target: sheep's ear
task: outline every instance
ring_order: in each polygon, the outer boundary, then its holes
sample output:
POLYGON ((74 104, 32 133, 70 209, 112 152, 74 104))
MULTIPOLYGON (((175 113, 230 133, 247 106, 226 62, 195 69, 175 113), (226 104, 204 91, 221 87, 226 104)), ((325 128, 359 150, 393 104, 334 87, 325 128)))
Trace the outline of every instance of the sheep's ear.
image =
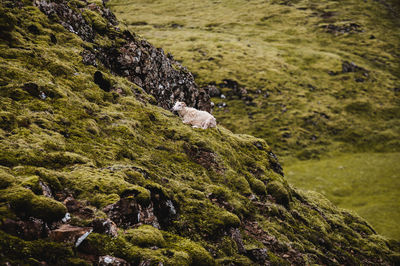
POLYGON ((182 106, 185 107, 187 106, 186 103, 182 102, 182 106))

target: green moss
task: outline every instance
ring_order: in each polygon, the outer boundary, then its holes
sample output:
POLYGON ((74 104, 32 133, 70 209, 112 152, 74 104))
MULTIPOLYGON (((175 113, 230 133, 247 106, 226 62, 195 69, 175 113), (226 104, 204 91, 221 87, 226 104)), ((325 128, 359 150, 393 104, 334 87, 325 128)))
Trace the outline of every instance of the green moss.
POLYGON ((43 195, 42 188, 39 183, 39 177, 37 176, 30 176, 25 178, 24 178, 21 184, 22 187, 28 188, 32 191, 37 195, 43 195))
POLYGON ((63 204, 52 199, 44 196, 38 196, 34 194, 31 190, 20 187, 15 186, 2 191, 1 200, 9 202, 12 209, 18 214, 23 217, 27 217, 31 216, 36 217, 42 219, 47 222, 51 222, 59 220, 64 216, 67 210, 63 204))
POLYGON ((221 243, 219 247, 220 251, 222 251, 225 255, 226 256, 233 256, 238 253, 238 249, 236 244, 231 237, 223 237, 221 241, 221 243))
POLYGON ((213 259, 209 253, 201 246, 189 240, 185 239, 184 239, 175 244, 174 247, 178 249, 178 250, 182 250, 186 252, 190 255, 191 261, 191 265, 213 265, 215 264, 213 259))
POLYGON ((277 203, 281 204, 285 206, 289 206, 290 198, 290 194, 287 188, 281 183, 277 181, 271 181, 273 182, 269 182, 266 187, 267 189, 267 193, 272 196, 273 196, 277 203))
POLYGON ((90 203, 94 206, 100 209, 103 208, 108 205, 113 204, 119 201, 120 200, 120 196, 118 194, 112 193, 108 194, 100 193, 93 193, 95 194, 91 194, 91 196, 89 199, 90 203))
POLYGON ((219 214, 218 218, 221 219, 222 222, 226 228, 234 227, 235 228, 240 226, 241 222, 239 218, 234 214, 227 211, 225 211, 220 214, 219 214))
POLYGON ((9 112, 0 112, 0 128, 4 129, 2 130, 7 130, 9 131, 17 127, 17 121, 15 115, 9 112))
MULTIPOLYGON (((49 242, 45 240, 25 241, 17 237, 9 235, 0 230, 0 252, 3 254, 7 254, 8 262, 18 264, 30 264, 35 262, 46 261, 52 264, 65 264, 68 259, 73 256, 72 249, 65 244, 59 243, 49 242)), ((3 262, 7 262, 2 258, 0 261, 3 262)))
POLYGON ((3 189, 8 187, 12 185, 16 180, 15 178, 4 170, 0 168, 0 189, 3 189))
POLYGON ((157 229, 152 226, 148 225, 143 225, 138 228, 125 231, 125 236, 128 241, 133 244, 138 246, 145 247, 149 247, 154 246, 161 247, 165 246, 165 241, 161 232, 157 229))
POLYGON ((266 187, 264 183, 260 180, 255 178, 251 178, 249 181, 251 189, 257 194, 262 195, 264 195, 266 192, 266 187))
POLYGON ((86 21, 93 26, 93 28, 97 30, 97 31, 104 32, 107 30, 107 23, 105 19, 101 17, 101 15, 94 11, 85 9, 83 13, 83 15, 86 21))

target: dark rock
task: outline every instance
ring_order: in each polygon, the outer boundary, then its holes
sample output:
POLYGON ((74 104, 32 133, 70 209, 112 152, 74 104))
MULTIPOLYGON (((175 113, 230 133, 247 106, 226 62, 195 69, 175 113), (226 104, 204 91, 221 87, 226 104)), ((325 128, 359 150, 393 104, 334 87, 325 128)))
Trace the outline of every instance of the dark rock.
MULTIPOLYGON (((152 261, 150 260, 142 260, 139 264, 138 266, 148 266, 152 265, 152 261)), ((162 262, 161 265, 163 265, 162 262)))
POLYGON ((332 71, 328 71, 328 73, 330 76, 334 76, 337 75, 337 72, 332 71))
POLYGON ((325 26, 321 26, 326 30, 326 32, 334 34, 343 34, 348 33, 363 32, 360 25, 355 23, 348 23, 350 24, 340 25, 329 24, 325 26))
POLYGON ((217 85, 211 85, 211 84, 207 86, 204 89, 209 92, 210 97, 219 97, 221 95, 221 91, 215 86, 217 85))
MULTIPOLYGON (((153 208, 152 210, 158 221, 161 226, 164 227, 169 226, 172 222, 177 216, 177 209, 174 204, 172 200, 160 189, 155 187, 151 187, 147 188, 151 191, 151 199, 153 208)), ((151 217, 151 215, 147 215, 147 217, 151 217)))
POLYGON ((92 26, 83 18, 82 14, 73 9, 68 6, 68 2, 65 1, 49 2, 45 0, 35 0, 34 2, 36 6, 51 19, 58 20, 59 23, 69 31, 76 34, 86 41, 92 42, 95 36, 95 32, 93 31, 92 26))
POLYGON ((148 206, 144 207, 139 204, 133 197, 125 197, 120 199, 117 203, 106 206, 103 210, 111 220, 121 227, 126 228, 137 226, 141 224, 149 224, 157 228, 161 228, 160 227, 157 216, 154 213, 154 209, 152 203, 148 206))
POLYGON ((40 34, 40 32, 39 28, 35 25, 29 25, 28 28, 28 30, 32 33, 36 35, 40 34))
POLYGON ((355 81, 360 83, 365 82, 365 79, 363 78, 355 78, 355 81))
POLYGON ((69 197, 66 198, 63 203, 67 208, 68 211, 70 212, 74 212, 79 210, 82 206, 80 202, 69 196, 69 197))
POLYGON ((258 148, 256 149, 263 150, 264 150, 264 147, 261 142, 258 141, 253 144, 258 148))
POLYGON ((184 68, 177 62, 170 59, 165 55, 162 49, 156 49, 147 42, 143 40, 139 41, 132 39, 120 48, 115 47, 104 49, 100 48, 97 57, 104 65, 117 74, 126 77, 131 81, 135 83, 157 99, 158 105, 169 110, 176 101, 184 101, 187 105, 202 110, 210 111, 211 107, 210 98, 206 90, 198 88, 194 81, 193 75, 184 68))
MULTIPOLYGON (((97 6, 96 4, 85 2, 79 2, 79 8, 73 9, 68 6, 69 1, 59 0, 55 2, 50 2, 43 0, 35 0, 35 4, 51 19, 57 20, 60 23, 68 30, 76 34, 86 41, 93 42, 96 34, 106 34, 112 40, 117 38, 125 40, 125 42, 119 42, 111 47, 98 45, 94 53, 86 51, 82 53, 83 63, 96 66, 96 58, 115 74, 125 77, 136 84, 155 97, 159 106, 169 110, 176 101, 184 101, 187 105, 202 110, 210 111, 211 107, 210 98, 208 92, 202 88, 199 89, 194 81, 193 75, 170 56, 166 55, 162 49, 156 48, 144 40, 140 40, 128 31, 122 31, 117 27, 118 23, 113 13, 104 6, 97 6), (102 16, 107 22, 107 26, 111 29, 106 32, 97 32, 97 29, 85 20, 82 13, 86 9, 93 10, 102 16)), ((109 91, 109 86, 102 86, 107 91, 109 91)))
POLYGON ((50 188, 47 184, 42 182, 43 181, 39 181, 39 185, 41 186, 42 190, 44 196, 48 197, 53 198, 53 196, 50 188))
POLYGON ((93 232, 98 233, 110 235, 110 236, 115 237, 118 235, 117 229, 117 225, 112 221, 109 219, 96 219, 92 221, 91 226, 92 228, 93 226, 93 232))
POLYGON ((237 90, 239 87, 239 83, 233 80, 228 79, 224 79, 222 83, 221 83, 218 85, 222 88, 229 88, 235 90, 237 90))
POLYGON ((252 260, 259 263, 265 263, 269 258, 266 247, 262 249, 258 248, 256 249, 246 250, 246 255, 252 260))
POLYGON ((22 220, 17 221, 10 219, 6 218, 1 222, 0 229, 4 231, 9 234, 20 237, 26 240, 34 240, 47 237, 49 233, 49 230, 46 224, 42 220, 35 218, 31 217, 25 221, 20 221, 22 220))
POLYGON ((53 44, 57 44, 57 40, 56 36, 52 33, 50 35, 50 39, 53 44))
POLYGON ((80 209, 79 210, 77 213, 74 214, 84 219, 89 219, 94 217, 95 215, 94 210, 92 208, 88 207, 84 207, 80 209))
POLYGON ((80 227, 74 226, 67 224, 63 224, 57 229, 51 231, 50 236, 50 237, 53 241, 60 242, 72 243, 76 243, 79 238, 92 230, 91 228, 87 227, 80 227))
POLYGON ((97 67, 96 59, 96 55, 90 51, 89 50, 85 50, 81 52, 82 60, 83 63, 87 65, 92 65, 96 67, 97 67))
POLYGON ((110 81, 104 78, 102 73, 100 71, 96 71, 94 74, 94 82, 103 90, 107 92, 109 92, 111 88, 111 84, 110 81))
POLYGON ((235 241, 236 245, 237 245, 238 251, 240 254, 244 254, 246 253, 246 249, 245 249, 242 237, 239 229, 237 228, 231 228, 230 231, 231 238, 235 241))
POLYGON ((365 72, 367 71, 363 68, 358 66, 353 62, 344 61, 342 64, 342 73, 357 72, 365 72))
POLYGON ((284 176, 283 169, 279 162, 278 158, 277 157, 273 152, 269 152, 268 155, 269 162, 271 167, 273 171, 283 176, 284 176))
POLYGON ((107 256, 103 256, 99 257, 98 265, 101 266, 128 266, 131 264, 126 261, 120 258, 113 257, 109 255, 105 255, 107 256))
POLYGON ((23 87, 25 91, 29 93, 31 96, 35 97, 39 97, 40 92, 39 87, 36 83, 30 82, 29 83, 25 83, 23 87))

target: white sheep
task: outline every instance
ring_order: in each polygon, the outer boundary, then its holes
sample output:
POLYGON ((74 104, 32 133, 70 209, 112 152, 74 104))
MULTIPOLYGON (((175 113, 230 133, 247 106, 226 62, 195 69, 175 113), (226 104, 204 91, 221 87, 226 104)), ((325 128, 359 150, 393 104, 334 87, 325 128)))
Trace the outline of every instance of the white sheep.
POLYGON ((184 123, 192 125, 193 128, 199 128, 206 129, 212 127, 216 127, 216 120, 214 116, 209 113, 205 111, 201 111, 194 108, 189 107, 188 108, 184 102, 178 102, 177 101, 172 109, 173 111, 177 111, 179 115, 182 119, 184 123))

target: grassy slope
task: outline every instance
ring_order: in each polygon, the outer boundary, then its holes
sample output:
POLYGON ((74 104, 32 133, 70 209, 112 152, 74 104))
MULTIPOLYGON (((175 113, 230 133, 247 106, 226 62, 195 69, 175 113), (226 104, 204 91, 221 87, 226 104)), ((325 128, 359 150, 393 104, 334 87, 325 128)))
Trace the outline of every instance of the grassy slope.
POLYGON ((400 154, 396 153, 372 153, 366 154, 362 154, 344 155, 318 161, 312 161, 298 162, 285 167, 285 172, 289 182, 295 186, 307 189, 320 191, 337 205, 349 209, 354 210, 360 215, 365 218, 382 234, 396 239, 400 239, 400 230, 398 224, 400 217, 400 205, 399 201, 400 181, 400 166, 398 163, 400 154))
POLYGON ((228 1, 152 1, 114 0, 109 3, 120 19, 135 31, 173 54, 195 73, 197 83, 205 85, 211 82, 219 83, 224 79, 233 79, 247 87, 257 106, 249 106, 234 97, 228 100, 214 99, 216 103, 227 101, 228 108, 216 110, 215 114, 225 126, 236 132, 248 133, 268 140, 280 155, 296 154, 302 158, 317 157, 326 151, 337 149, 338 144, 343 149, 354 151, 370 150, 387 151, 399 149, 399 94, 394 91, 400 81, 399 51, 400 47, 399 19, 380 2, 352 0, 340 1, 246 1, 242 0, 228 1), (355 78, 360 77, 360 72, 329 76, 328 71, 341 71, 341 65, 344 60, 352 61, 371 72, 365 82, 356 82, 355 78), (360 24, 362 32, 328 34, 322 27, 329 24, 346 25, 352 23, 360 24), (265 98, 266 91, 270 97, 265 98))
MULTIPOLYGON (((12 8, 0 7, 0 16, 2 38, 0 44, 1 96, 0 107, 0 212, 1 224, 7 219, 24 220, 31 216, 41 219, 50 224, 64 216, 66 209, 58 200, 43 196, 40 183, 48 184, 54 195, 71 194, 77 199, 88 204, 97 218, 105 218, 103 207, 129 195, 128 200, 134 200, 145 206, 151 201, 150 194, 154 190, 173 201, 179 216, 171 225, 163 226, 163 230, 144 228, 124 230, 119 227, 119 236, 115 238, 93 232, 85 242, 91 248, 87 251, 94 256, 110 254, 137 264, 142 261, 162 262, 166 265, 205 265, 237 263, 246 265, 253 264, 243 253, 239 254, 238 244, 227 235, 230 229, 239 228, 243 238, 243 244, 246 251, 268 247, 268 261, 281 265, 286 262, 321 263, 391 263, 398 260, 398 243, 386 240, 373 232, 364 220, 336 207, 316 193, 298 191, 288 186, 281 176, 271 170, 270 147, 262 140, 246 135, 236 135, 225 129, 197 130, 181 123, 180 119, 165 110, 148 103, 149 96, 136 86, 124 79, 112 75, 105 68, 83 65, 80 54, 84 49, 97 44, 84 42, 55 22, 50 20, 28 1, 23 2, 5 1, 9 6, 22 5, 12 8), (122 93, 102 91, 93 81, 93 73, 99 69, 122 93), (205 162, 189 156, 187 149, 205 154, 211 166, 206 168, 202 166, 205 162), (34 82, 47 97, 43 97, 27 82, 34 82), (139 243, 130 235, 143 237, 139 243)), ((83 265, 89 257, 77 258, 84 250, 74 253, 71 244, 52 242, 48 239, 25 241, 0 230, 0 262, 37 264, 43 261, 55 265, 83 265)), ((73 215, 71 225, 82 226, 89 225, 91 221, 73 215)), ((117 41, 105 40, 106 36, 97 36, 96 43, 110 42, 115 46, 117 41)), ((72 1, 71 6, 84 4, 72 1)))
MULTIPOLYGON (((322 191, 315 181, 305 184, 303 177, 308 176, 313 180, 320 175, 320 164, 313 162, 291 166, 292 157, 303 159, 317 158, 333 151, 358 152, 367 152, 364 157, 368 158, 370 151, 388 152, 399 151, 400 127, 400 101, 398 89, 400 82, 400 31, 400 21, 395 14, 399 9, 397 1, 361 1, 357 0, 335 1, 246 1, 242 0, 228 1, 153 1, 113 0, 110 4, 117 15, 131 29, 172 53, 196 74, 196 81, 203 85, 213 82, 219 83, 226 78, 236 80, 247 88, 256 105, 252 107, 235 95, 225 99, 213 98, 214 103, 226 102, 229 107, 213 110, 219 122, 235 132, 249 133, 267 140, 278 154, 286 157, 284 163, 286 167, 297 169, 296 175, 290 176, 290 181, 304 188, 322 191), (342 73, 331 76, 328 71, 341 72, 344 60, 352 61, 369 71, 367 78, 360 73, 342 73), (361 26, 361 32, 339 33, 329 33, 322 27, 331 24, 341 26, 356 23, 361 26), (366 82, 356 82, 355 78, 364 78, 366 82)), ((367 213, 365 209, 376 206, 376 199, 369 198, 364 210, 340 200, 331 193, 326 193, 327 197, 344 207, 358 211, 378 227, 379 231, 389 236, 399 238, 396 226, 399 208, 392 204, 381 206, 380 210, 367 213), (386 219, 381 219, 383 212, 386 219)), ((391 174, 397 171, 395 164, 386 163, 385 155, 371 155, 378 163, 374 164, 376 174, 370 175, 389 184, 392 180, 391 174)), ((346 185, 338 182, 336 176, 341 180, 349 177, 332 167, 332 174, 324 176, 326 183, 335 183, 339 189, 346 189, 346 185)), ((380 190, 374 191, 383 202, 390 201, 389 194, 400 197, 398 187, 387 187, 390 193, 380 190)), ((360 163, 353 171, 370 172, 370 165, 360 163)), ((375 179, 365 183, 361 189, 377 183, 375 179)), ((398 153, 392 153, 393 162, 400 159, 398 153)), ((342 196, 351 202, 356 194, 349 191, 352 197, 342 196)), ((226 96, 230 94, 230 89, 221 89, 226 96)), ((340 158, 329 160, 334 166, 340 158)))

